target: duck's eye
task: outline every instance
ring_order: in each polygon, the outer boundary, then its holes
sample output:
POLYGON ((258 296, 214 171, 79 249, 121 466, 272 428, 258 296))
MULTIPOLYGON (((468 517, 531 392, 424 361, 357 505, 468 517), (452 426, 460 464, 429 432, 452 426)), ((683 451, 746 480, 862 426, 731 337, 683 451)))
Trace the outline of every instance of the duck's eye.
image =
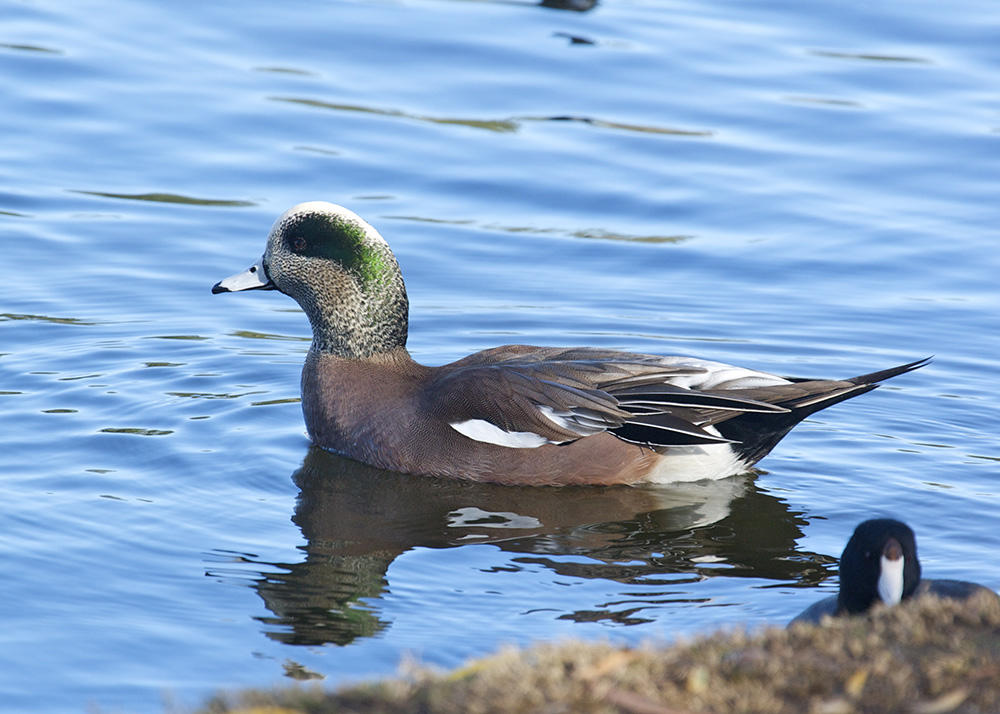
POLYGON ((300 236, 293 237, 292 246, 293 250, 298 253, 304 252, 307 247, 307 243, 306 239, 300 236))

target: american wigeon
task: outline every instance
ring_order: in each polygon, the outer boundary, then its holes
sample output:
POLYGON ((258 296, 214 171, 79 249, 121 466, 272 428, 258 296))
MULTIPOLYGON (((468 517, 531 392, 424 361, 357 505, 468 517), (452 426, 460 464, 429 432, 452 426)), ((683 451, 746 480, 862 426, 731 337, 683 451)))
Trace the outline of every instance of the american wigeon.
POLYGON ((510 345, 485 350, 436 368, 416 363, 407 352, 408 299, 400 271, 390 247, 374 228, 348 209, 325 202, 306 202, 289 209, 273 224, 263 257, 248 270, 215 284, 212 293, 275 288, 297 300, 311 322, 313 337, 301 378, 302 406, 309 435, 316 444, 374 466, 403 472, 515 484, 627 484, 720 478, 743 472, 768 453, 792 427, 811 413, 875 388, 878 382, 922 366, 923 360, 845 380, 785 378, 749 369, 688 357, 646 355, 592 348, 559 348, 510 345))
POLYGON ((921 568, 917 555, 915 536, 911 528, 901 521, 890 519, 872 519, 859 524, 847 544, 840 559, 840 579, 839 592, 815 603, 794 618, 792 622, 819 622, 823 617, 863 613, 879 602, 889 605, 895 605, 909 598, 929 593, 942 597, 964 600, 980 592, 996 593, 973 582, 944 579, 921 579, 921 568))

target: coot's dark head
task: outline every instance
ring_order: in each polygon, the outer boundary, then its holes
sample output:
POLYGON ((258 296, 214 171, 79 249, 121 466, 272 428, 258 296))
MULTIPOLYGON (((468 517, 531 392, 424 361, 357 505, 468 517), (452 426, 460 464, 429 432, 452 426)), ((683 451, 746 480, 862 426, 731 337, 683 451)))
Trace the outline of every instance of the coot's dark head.
POLYGON ((892 519, 872 519, 858 525, 843 552, 840 562, 840 591, 838 599, 839 610, 851 613, 865 612, 878 600, 890 605, 896 604, 912 595, 920 582, 921 570, 917 556, 914 532, 905 523, 892 519))

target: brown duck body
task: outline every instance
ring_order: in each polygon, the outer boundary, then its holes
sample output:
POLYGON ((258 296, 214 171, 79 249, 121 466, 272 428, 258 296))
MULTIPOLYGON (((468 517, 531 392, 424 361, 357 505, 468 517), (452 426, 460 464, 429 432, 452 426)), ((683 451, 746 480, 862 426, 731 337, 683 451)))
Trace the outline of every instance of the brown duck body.
POLYGON ((590 348, 558 348, 510 345, 482 351, 446 365, 431 368, 413 361, 406 349, 408 300, 395 257, 378 232, 353 213, 333 204, 311 202, 290 209, 274 223, 263 258, 248 271, 217 283, 212 292, 275 288, 293 297, 308 315, 314 337, 302 374, 302 405, 308 433, 317 445, 375 466, 401 472, 513 484, 630 484, 720 478, 744 472, 770 451, 792 427, 813 412, 875 388, 879 382, 923 365, 924 360, 846 380, 813 380, 789 378, 697 358, 656 356, 590 348))
MULTIPOLYGON (((476 378, 484 370, 517 370, 525 365, 558 365, 565 374, 581 363, 589 366, 612 355, 621 361, 609 364, 634 366, 630 358, 645 367, 665 363, 655 375, 661 379, 710 380, 714 363, 676 357, 673 365, 668 358, 582 349, 564 350, 514 345, 477 353, 456 362, 437 367, 421 366, 403 349, 366 360, 352 360, 310 350, 302 374, 303 413, 310 438, 320 446, 382 468, 411 473, 511 484, 556 485, 585 484, 603 485, 686 481, 724 477, 744 472, 769 451, 797 422, 816 410, 874 388, 869 376, 848 380, 810 380, 794 382, 773 376, 774 385, 711 390, 710 395, 726 394, 776 405, 776 411, 674 408, 668 413, 690 421, 692 428, 708 426, 721 441, 706 444, 685 432, 670 432, 674 445, 632 443, 616 436, 616 428, 530 448, 516 448, 469 438, 457 432, 453 425, 488 411, 481 406, 501 398, 511 424, 527 424, 528 420, 518 415, 518 395, 476 378), (472 373, 468 379, 456 379, 464 370, 472 373), (565 353, 577 359, 552 359, 565 353), (595 359, 583 361, 580 355, 592 355, 595 359)), ((746 373, 735 380, 737 384, 764 379, 763 373, 746 373)), ((590 371, 594 383, 604 373, 590 371)), ((546 423, 531 426, 544 433, 546 423)), ((566 438, 553 432, 552 439, 566 438)))
POLYGON ((609 433, 600 433, 560 445, 552 444, 531 448, 512 448, 462 437, 439 415, 429 412, 424 394, 452 365, 429 367, 415 362, 405 351, 363 362, 310 351, 302 373, 303 412, 309 436, 316 444, 363 462, 389 470, 426 475, 463 478, 478 481, 524 485, 627 484, 642 482, 662 458, 653 450, 622 441, 609 433))

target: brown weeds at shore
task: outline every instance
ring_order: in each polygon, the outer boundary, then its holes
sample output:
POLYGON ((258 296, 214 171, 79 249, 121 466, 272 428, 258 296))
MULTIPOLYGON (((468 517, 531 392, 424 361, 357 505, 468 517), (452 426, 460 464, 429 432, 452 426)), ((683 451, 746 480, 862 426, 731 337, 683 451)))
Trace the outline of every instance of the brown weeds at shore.
POLYGON ((822 625, 721 632, 665 647, 622 648, 606 644, 570 642, 507 650, 447 673, 416 669, 403 677, 328 692, 317 686, 222 694, 206 704, 199 714, 332 714, 336 712, 458 714, 488 714, 509 712, 667 714, 837 714, 903 712, 910 714, 1000 713, 1000 599, 986 595, 964 603, 927 596, 891 609, 878 608, 869 615, 831 620, 822 625))

